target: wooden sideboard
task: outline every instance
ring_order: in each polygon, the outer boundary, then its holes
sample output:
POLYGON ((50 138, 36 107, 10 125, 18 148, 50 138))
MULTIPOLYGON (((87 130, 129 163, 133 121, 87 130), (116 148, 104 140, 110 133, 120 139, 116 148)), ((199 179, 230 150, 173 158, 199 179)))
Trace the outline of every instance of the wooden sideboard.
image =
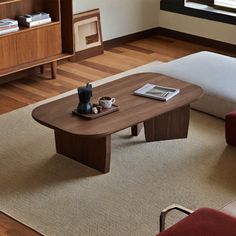
POLYGON ((49 13, 52 19, 51 23, 30 28, 20 27, 19 31, 0 36, 0 79, 5 76, 16 72, 50 63, 51 64, 52 78, 56 78, 56 71, 57 61, 72 56, 74 52, 73 33, 73 13, 72 0, 0 0, 0 19, 6 18, 17 19, 21 15, 28 14, 41 11, 49 13))

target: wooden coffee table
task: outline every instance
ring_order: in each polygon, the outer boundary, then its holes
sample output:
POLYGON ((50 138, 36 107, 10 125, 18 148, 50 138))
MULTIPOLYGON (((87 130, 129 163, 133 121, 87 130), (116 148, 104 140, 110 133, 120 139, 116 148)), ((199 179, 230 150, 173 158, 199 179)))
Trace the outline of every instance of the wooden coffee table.
POLYGON ((72 110, 76 108, 78 103, 78 98, 77 94, 60 99, 38 107, 32 112, 33 118, 40 123, 50 128, 54 129, 56 146, 57 153, 64 155, 81 163, 105 173, 109 172, 110 168, 111 146, 111 134, 132 126, 132 135, 138 135, 142 123, 144 123, 146 141, 148 142, 181 138, 186 138, 188 133, 190 105, 189 104, 201 97, 203 93, 202 89, 198 86, 162 75, 154 73, 143 73, 129 76, 97 87, 93 89, 93 101, 96 102, 99 97, 104 96, 115 97, 120 110, 94 120, 88 120, 72 115, 72 110), (133 92, 142 86, 147 83, 151 83, 181 89, 180 94, 168 101, 164 102, 134 95, 133 92))

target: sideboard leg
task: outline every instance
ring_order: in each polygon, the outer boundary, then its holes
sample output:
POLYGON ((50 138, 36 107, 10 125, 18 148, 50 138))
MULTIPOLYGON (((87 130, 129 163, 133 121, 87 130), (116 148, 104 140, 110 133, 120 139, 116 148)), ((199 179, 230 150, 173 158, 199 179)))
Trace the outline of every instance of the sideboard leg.
POLYGON ((57 61, 53 61, 52 63, 51 61, 51 77, 52 79, 56 79, 57 71, 57 61))
POLYGON ((103 137, 95 138, 87 137, 83 137, 67 133, 59 130, 55 130, 55 135, 56 147, 57 153, 61 154, 81 163, 104 173, 108 173, 110 170, 111 146, 111 137, 110 135, 103 137))

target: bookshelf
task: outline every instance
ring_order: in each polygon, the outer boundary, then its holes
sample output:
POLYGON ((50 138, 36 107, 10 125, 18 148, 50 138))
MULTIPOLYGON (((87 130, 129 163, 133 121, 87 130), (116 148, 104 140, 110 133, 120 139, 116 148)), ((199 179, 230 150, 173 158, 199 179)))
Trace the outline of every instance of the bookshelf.
POLYGON ((56 71, 57 61, 68 57, 72 56, 74 51, 73 47, 73 19, 72 0, 0 0, 0 19, 6 18, 17 19, 21 15, 42 11, 49 13, 52 19, 51 23, 30 28, 20 27, 19 31, 3 35, 0 35, 0 81, 3 76, 34 67, 50 63, 51 64, 52 78, 56 78, 56 71))

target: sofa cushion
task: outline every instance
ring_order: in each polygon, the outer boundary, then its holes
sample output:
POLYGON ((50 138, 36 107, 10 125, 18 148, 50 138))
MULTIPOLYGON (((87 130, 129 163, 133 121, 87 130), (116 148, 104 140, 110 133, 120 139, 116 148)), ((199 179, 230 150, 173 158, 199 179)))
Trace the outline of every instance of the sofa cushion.
POLYGON ((216 116, 225 119, 225 115, 232 110, 236 109, 236 59, 232 57, 222 55, 215 53, 204 51, 198 53, 192 54, 170 62, 159 65, 155 68, 153 72, 161 73, 166 75, 198 85, 202 87, 204 91, 204 96, 198 101, 193 103, 192 107, 196 109, 216 116))

